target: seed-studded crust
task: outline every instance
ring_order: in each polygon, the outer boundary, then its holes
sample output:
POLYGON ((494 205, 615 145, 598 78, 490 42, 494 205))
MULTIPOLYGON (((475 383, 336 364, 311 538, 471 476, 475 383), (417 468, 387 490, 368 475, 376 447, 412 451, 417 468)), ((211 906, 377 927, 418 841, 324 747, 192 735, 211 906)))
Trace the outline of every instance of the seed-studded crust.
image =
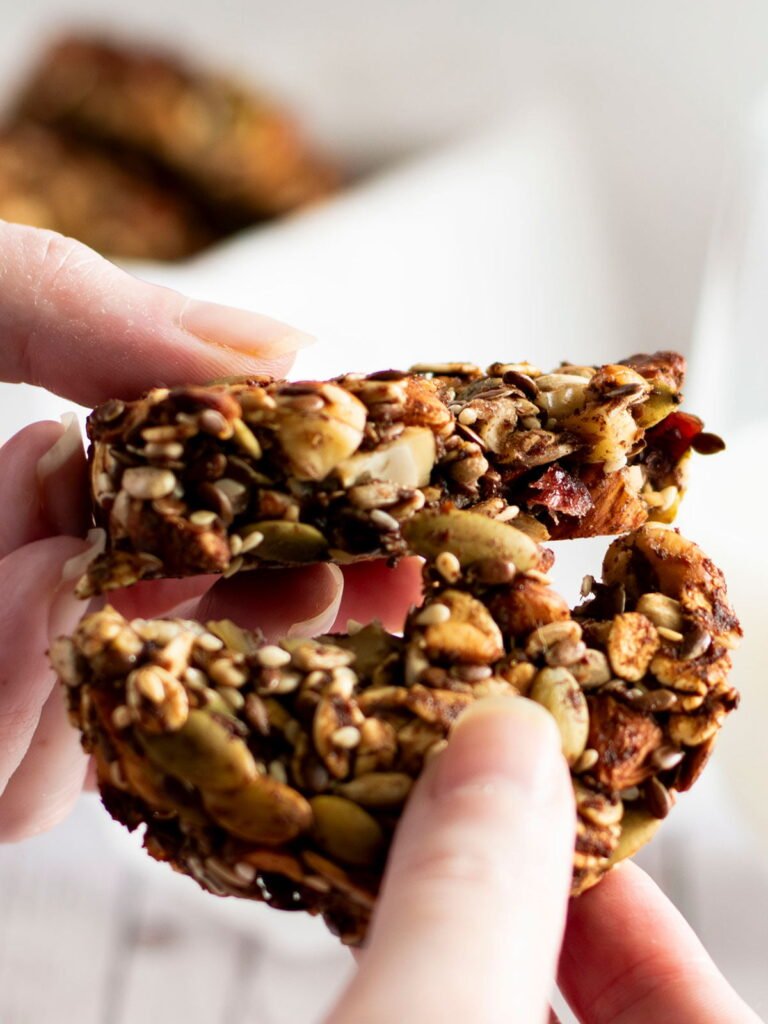
POLYGON ((195 71, 164 54, 75 36, 61 41, 44 56, 19 103, 17 117, 65 129, 78 137, 114 147, 120 152, 137 152, 172 177, 205 205, 222 227, 231 227, 287 212, 328 193, 334 185, 334 173, 311 153, 292 121, 265 99, 226 79, 195 71))
POLYGON ((690 787, 709 756, 718 728, 739 697, 728 682, 729 652, 740 635, 721 574, 696 546, 668 527, 652 523, 613 543, 605 559, 604 578, 571 616, 540 570, 549 561, 542 549, 514 527, 471 512, 420 512, 410 522, 408 549, 425 557, 423 605, 409 612, 402 637, 373 624, 344 636, 286 640, 269 645, 230 622, 127 621, 110 607, 85 617, 73 637, 56 640, 50 659, 67 688, 70 713, 95 761, 106 808, 129 828, 146 825, 145 845, 152 856, 169 862, 214 893, 263 900, 274 906, 321 914, 346 944, 362 942, 398 815, 426 759, 442 749, 453 722, 475 699, 490 694, 520 694, 541 703, 555 717, 572 774, 578 815, 572 893, 582 893, 650 837, 679 792, 690 787))
POLYGON ((510 521, 536 540, 623 533, 651 519, 669 520, 683 491, 687 453, 703 435, 701 421, 677 411, 685 362, 675 353, 658 353, 599 368, 566 365, 547 375, 526 364, 494 364, 486 372, 465 363, 340 377, 333 381, 289 383, 262 378, 207 387, 157 389, 135 402, 110 401, 93 412, 88 423, 96 519, 107 531, 107 550, 92 566, 80 592, 87 595, 147 578, 221 572, 227 574, 261 565, 402 555, 409 521, 422 508, 474 509, 497 521, 510 521))
POLYGON ((111 154, 79 143, 53 130, 29 124, 18 124, 0 133, 0 218, 60 232, 80 240, 95 249, 110 256, 138 259, 175 260, 197 252, 212 240, 211 233, 194 207, 171 189, 154 179, 144 166, 117 159, 111 154))

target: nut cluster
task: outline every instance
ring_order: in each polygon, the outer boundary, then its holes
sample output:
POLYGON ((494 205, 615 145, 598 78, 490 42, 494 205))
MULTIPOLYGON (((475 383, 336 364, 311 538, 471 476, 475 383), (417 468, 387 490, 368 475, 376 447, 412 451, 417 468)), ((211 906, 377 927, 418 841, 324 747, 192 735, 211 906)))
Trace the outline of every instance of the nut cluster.
POLYGON ((79 590, 83 597, 142 579, 212 572, 228 574, 261 565, 401 555, 406 549, 407 524, 423 509, 472 509, 497 522, 510 522, 536 540, 620 533, 652 520, 671 521, 684 487, 684 464, 691 448, 709 452, 722 444, 693 417, 677 411, 684 365, 675 353, 658 353, 599 368, 566 365, 547 375, 528 364, 493 364, 486 373, 466 363, 414 367, 411 372, 385 371, 367 376, 350 374, 329 382, 278 382, 263 378, 203 388, 156 389, 132 404, 113 400, 95 410, 90 418, 92 486, 97 522, 107 530, 107 549, 92 565, 79 590))
MULTIPOLYGON (((70 714, 96 760, 101 793, 110 812, 130 828, 146 825, 145 844, 151 855, 170 862, 214 893, 241 896, 321 914, 347 944, 363 940, 388 848, 403 805, 426 760, 443 749, 453 722, 472 701, 489 694, 519 694, 548 708, 558 726, 573 779, 578 817, 572 892, 580 893, 649 839, 679 792, 688 789, 703 768, 723 719, 738 703, 729 681, 730 653, 740 634, 720 573, 695 545, 663 524, 649 524, 613 543, 605 558, 602 583, 589 579, 585 601, 573 614, 550 586, 544 571, 552 558, 529 536, 507 523, 474 512, 418 510, 409 518, 403 535, 409 551, 424 556, 424 604, 408 613, 402 636, 388 633, 376 622, 343 635, 285 639, 274 645, 228 621, 202 624, 180 620, 126 620, 109 606, 84 618, 73 637, 56 640, 50 659, 67 688, 70 714)), ((328 442, 342 458, 361 422, 347 389, 338 389, 337 428, 328 442)), ((305 459, 303 442, 297 440, 296 455, 305 472, 317 470, 324 448, 305 459)))

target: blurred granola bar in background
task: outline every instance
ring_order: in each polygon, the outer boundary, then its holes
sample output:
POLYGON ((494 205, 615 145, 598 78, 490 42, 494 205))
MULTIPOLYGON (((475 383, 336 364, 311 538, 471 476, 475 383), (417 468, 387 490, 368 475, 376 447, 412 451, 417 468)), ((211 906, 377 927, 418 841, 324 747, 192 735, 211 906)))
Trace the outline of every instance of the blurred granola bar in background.
POLYGON ((191 203, 161 185, 141 166, 118 162, 96 149, 81 145, 56 133, 31 125, 19 124, 0 133, 0 218, 52 230, 77 238, 104 254, 136 259, 171 260, 182 258, 203 248, 214 237, 191 203))
POLYGON ((7 218, 68 233, 111 256, 174 260, 194 253, 212 241, 244 227, 288 213, 332 192, 337 174, 310 150, 292 118, 266 98, 224 77, 193 68, 162 52, 73 36, 56 43, 44 55, 9 110, 0 144, 0 212, 7 218))

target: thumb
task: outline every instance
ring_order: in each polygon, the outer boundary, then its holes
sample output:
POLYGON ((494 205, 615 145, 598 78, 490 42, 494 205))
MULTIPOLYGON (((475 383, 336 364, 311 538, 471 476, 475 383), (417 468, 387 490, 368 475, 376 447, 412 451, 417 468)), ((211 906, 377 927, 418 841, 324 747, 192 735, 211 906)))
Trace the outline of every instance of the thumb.
POLYGON ((367 949, 359 972, 331 1019, 331 1024, 377 1024, 395 1020, 404 1024, 545 1022, 563 930, 572 859, 574 822, 571 787, 555 724, 548 714, 532 702, 518 698, 496 698, 480 701, 460 717, 445 751, 430 765, 415 789, 396 837, 367 949))
POLYGON ((198 301, 172 290, 144 282, 113 265, 82 244, 55 233, 0 221, 0 381, 36 384, 83 405, 94 405, 109 398, 133 398, 150 386, 204 382, 216 377, 265 373, 280 377, 289 368, 294 352, 310 343, 311 337, 276 320, 244 310, 198 301))

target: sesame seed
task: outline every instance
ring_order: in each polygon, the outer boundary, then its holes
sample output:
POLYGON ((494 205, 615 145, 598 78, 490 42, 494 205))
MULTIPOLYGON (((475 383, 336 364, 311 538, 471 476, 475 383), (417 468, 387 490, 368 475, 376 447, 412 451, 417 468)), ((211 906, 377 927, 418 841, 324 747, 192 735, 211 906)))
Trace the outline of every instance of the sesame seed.
POLYGON ((395 531, 399 530, 399 522, 392 516, 381 509, 374 509, 370 514, 370 518, 372 523, 381 529, 387 531, 395 531))
POLYGON ((684 638, 682 633, 664 626, 658 626, 657 629, 659 636, 674 643, 682 641, 684 638))
POLYGON ((355 747, 360 743, 361 737, 360 730, 354 726, 344 726, 334 731, 331 736, 333 744, 344 749, 351 749, 355 747))
POLYGON ((131 725, 132 719, 132 715, 130 709, 125 705, 119 705, 112 711, 112 722, 117 729, 124 729, 131 725))
POLYGON ((211 525, 217 520, 217 514, 209 510, 198 510, 189 515, 189 522, 194 525, 203 527, 207 527, 211 525))
POLYGON ((291 659, 290 653, 277 645, 266 645, 258 650, 255 655, 258 662, 263 666, 269 668, 277 668, 285 666, 290 663, 291 659))
POLYGON ((249 552, 261 544, 264 539, 264 534, 258 531, 252 531, 243 537, 240 552, 242 554, 249 552))
POLYGON ((428 626, 440 624, 448 621, 451 617, 450 609, 444 604, 437 602, 426 607, 415 619, 415 624, 422 626, 428 626))
POLYGON ((437 570, 447 581, 452 583, 457 581, 461 574, 461 563, 455 554, 449 551, 444 551, 437 555, 435 562, 435 566, 437 570))

